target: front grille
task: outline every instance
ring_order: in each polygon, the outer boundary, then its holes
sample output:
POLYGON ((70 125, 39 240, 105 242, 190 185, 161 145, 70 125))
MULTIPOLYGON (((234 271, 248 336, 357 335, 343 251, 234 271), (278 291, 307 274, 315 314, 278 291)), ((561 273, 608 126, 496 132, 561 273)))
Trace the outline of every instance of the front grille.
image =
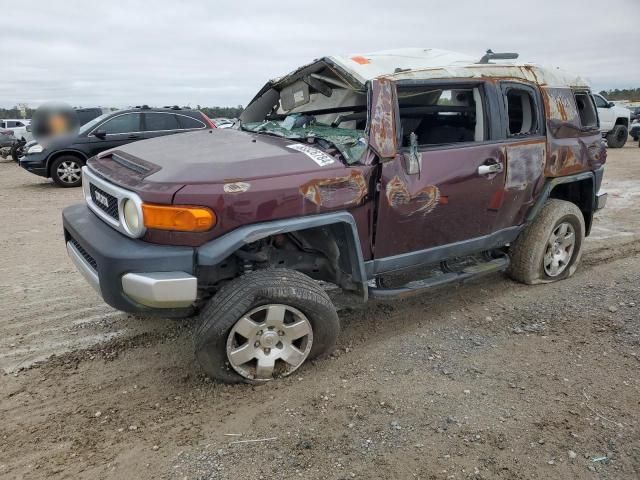
POLYGON ((118 203, 118 199, 112 195, 97 187, 92 183, 90 183, 90 193, 93 204, 99 208, 115 220, 119 220, 118 203))
POLYGON ((97 263, 93 257, 73 238, 69 236, 69 240, 72 244, 89 264, 90 264, 93 269, 97 271, 97 263))

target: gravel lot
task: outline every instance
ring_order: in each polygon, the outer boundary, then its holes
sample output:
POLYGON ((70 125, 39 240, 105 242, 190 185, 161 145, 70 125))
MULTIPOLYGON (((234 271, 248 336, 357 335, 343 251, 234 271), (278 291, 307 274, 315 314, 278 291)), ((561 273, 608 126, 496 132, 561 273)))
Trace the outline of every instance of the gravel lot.
POLYGON ((331 358, 306 366, 293 378, 259 387, 217 385, 204 378, 192 358, 189 322, 135 318, 106 307, 70 264, 62 241, 60 209, 81 200, 80 189, 63 190, 0 159, 0 255, 0 465, 0 478, 310 478, 443 478, 640 478, 640 148, 630 143, 622 150, 610 150, 604 187, 610 192, 608 208, 599 214, 576 276, 558 284, 527 287, 496 275, 471 284, 395 303, 372 303, 363 309, 343 310, 341 341, 331 358), (255 443, 232 443, 245 440, 263 440, 255 443))

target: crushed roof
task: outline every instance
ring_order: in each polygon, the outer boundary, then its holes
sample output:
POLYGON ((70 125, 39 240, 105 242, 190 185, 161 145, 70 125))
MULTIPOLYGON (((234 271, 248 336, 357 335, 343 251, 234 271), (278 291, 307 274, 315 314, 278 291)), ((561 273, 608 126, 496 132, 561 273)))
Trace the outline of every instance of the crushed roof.
POLYGON ((546 68, 535 64, 507 61, 484 64, 477 63, 480 58, 446 50, 426 48, 407 48, 344 56, 330 56, 325 59, 345 70, 357 80, 362 83, 375 78, 386 77, 396 80, 417 79, 478 78, 495 77, 521 79, 551 87, 563 87, 570 86, 587 87, 588 83, 579 76, 563 70, 546 68))

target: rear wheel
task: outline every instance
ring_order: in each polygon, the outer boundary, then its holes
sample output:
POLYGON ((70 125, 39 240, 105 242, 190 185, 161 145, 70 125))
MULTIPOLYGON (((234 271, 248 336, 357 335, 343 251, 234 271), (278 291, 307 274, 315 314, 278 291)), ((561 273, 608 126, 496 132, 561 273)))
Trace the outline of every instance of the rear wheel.
POLYGON ((335 343, 339 330, 339 322, 336 310, 324 290, 313 280, 300 272, 283 269, 267 269, 249 273, 227 284, 212 298, 201 313, 199 323, 194 333, 195 354, 200 364, 208 375, 218 380, 231 383, 241 382, 258 383, 290 375, 306 361, 329 351, 335 343))
POLYGON ((628 131, 626 125, 615 125, 613 130, 608 133, 606 138, 608 147, 613 148, 622 148, 625 144, 627 140, 628 135, 628 131))
POLYGON ((524 229, 516 240, 511 246, 509 253, 511 261, 508 273, 515 280, 528 284, 549 283, 569 277, 574 273, 582 253, 582 245, 585 233, 584 219, 582 213, 576 205, 570 202, 556 199, 549 199, 534 221, 524 229))
POLYGON ((61 156, 53 161, 51 165, 50 174, 55 183, 62 187, 77 187, 81 185, 82 181, 82 172, 81 170, 84 162, 77 157, 73 156, 61 156))

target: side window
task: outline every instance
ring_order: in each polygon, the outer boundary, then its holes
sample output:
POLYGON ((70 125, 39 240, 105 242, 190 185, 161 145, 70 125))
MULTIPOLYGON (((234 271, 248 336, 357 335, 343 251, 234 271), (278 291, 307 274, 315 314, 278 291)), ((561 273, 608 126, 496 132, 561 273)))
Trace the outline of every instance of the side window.
POLYGON ((411 133, 416 134, 419 146, 427 146, 467 142, 480 142, 486 140, 483 99, 480 88, 476 87, 462 86, 458 87, 429 85, 416 87, 398 87, 398 101, 402 134, 402 146, 409 146, 411 133))
POLYGON ((606 100, 602 97, 598 95, 594 95, 594 97, 597 108, 608 108, 609 106, 606 100))
POLYGON ((206 126, 204 123, 196 119, 182 115, 177 115, 178 119, 182 129, 190 129, 205 128, 206 126))
POLYGON ((176 130, 180 128, 177 120, 174 114, 164 113, 155 113, 151 112, 145 114, 145 123, 146 121, 145 130, 148 131, 161 131, 176 130))
POLYGON ((505 92, 508 121, 508 132, 509 136, 519 136, 534 135, 539 133, 539 116, 533 94, 533 90, 527 88, 513 87, 508 87, 505 92))
POLYGON ((140 130, 140 121, 141 115, 138 113, 133 113, 129 114, 120 115, 110 120, 98 127, 98 129, 103 130, 108 134, 119 134, 139 132, 140 130))
MULTIPOLYGON (((581 123, 583 127, 598 127, 598 119, 596 109, 590 95, 586 92, 576 92, 574 95, 581 123)), ((595 96, 596 102, 599 97, 595 96)))

